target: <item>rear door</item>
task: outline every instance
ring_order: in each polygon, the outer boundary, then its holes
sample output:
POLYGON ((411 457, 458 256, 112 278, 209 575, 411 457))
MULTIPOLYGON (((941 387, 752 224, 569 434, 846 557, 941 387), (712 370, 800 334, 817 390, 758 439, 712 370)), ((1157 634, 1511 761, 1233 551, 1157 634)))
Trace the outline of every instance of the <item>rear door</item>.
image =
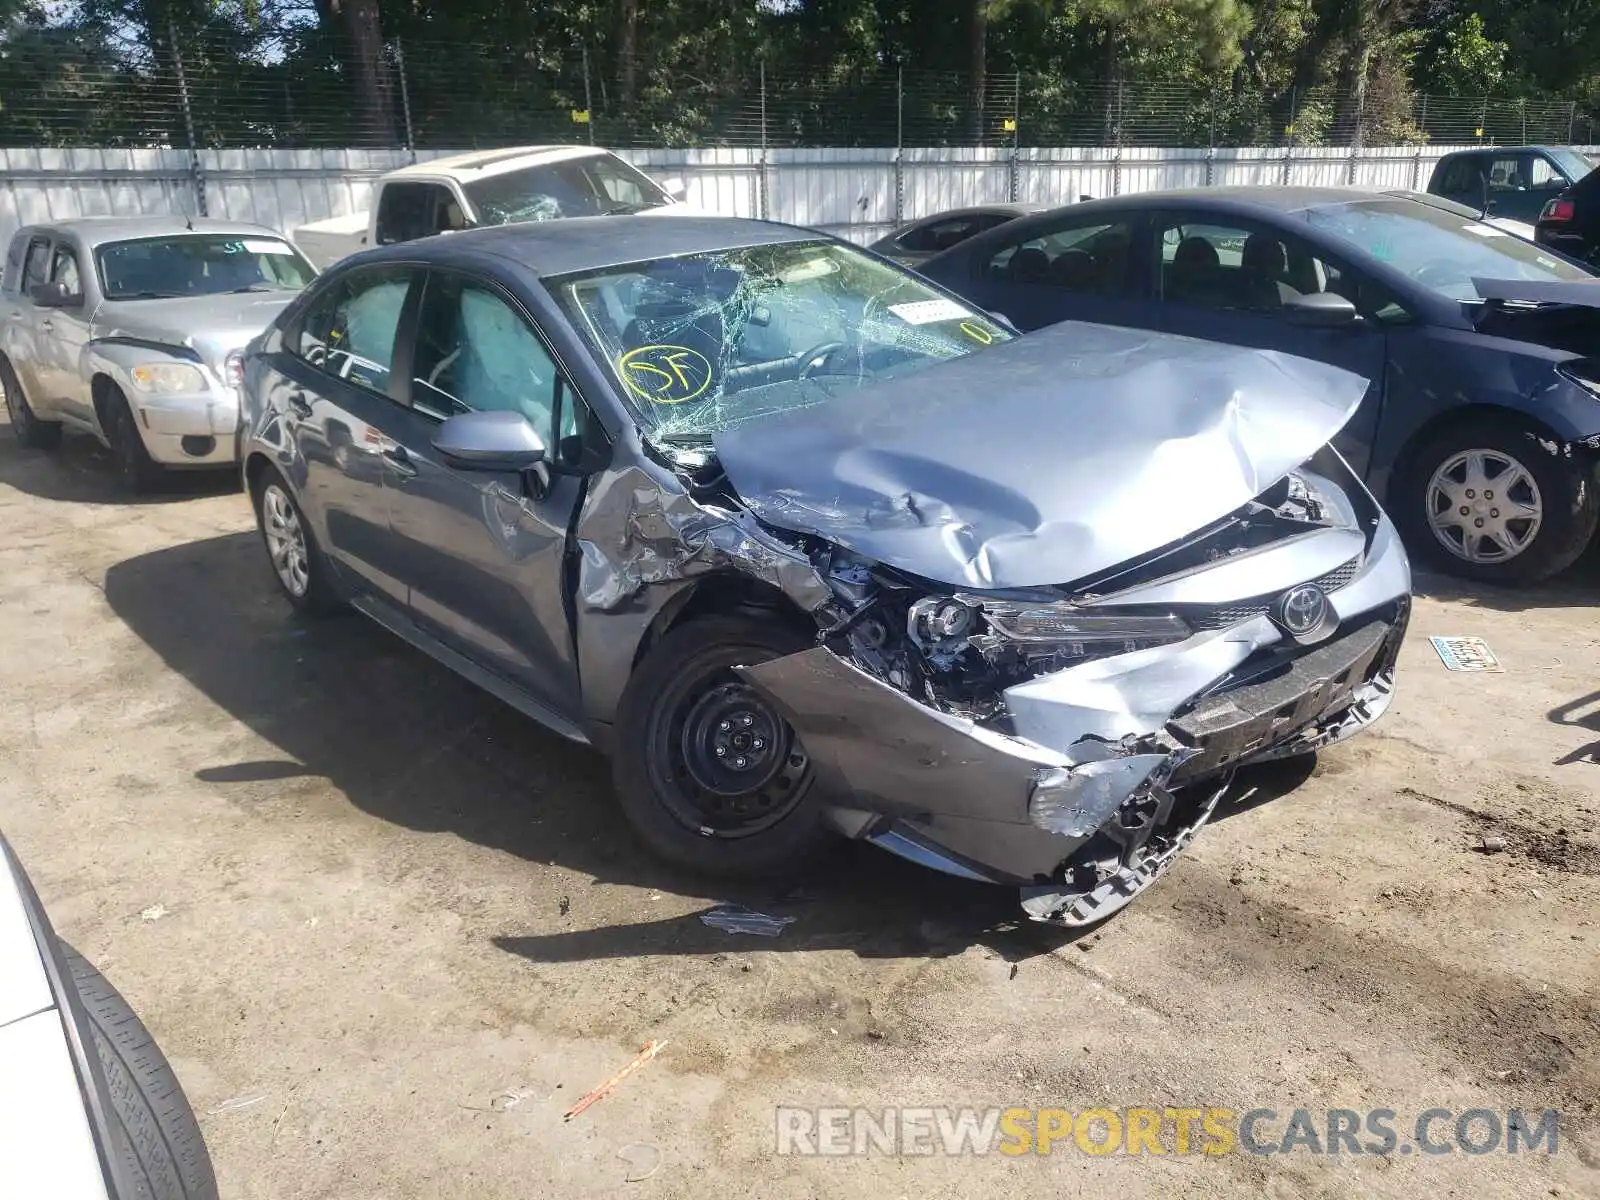
POLYGON ((427 277, 407 363, 409 403, 394 426, 400 461, 388 473, 390 523, 401 549, 398 571, 408 591, 411 617, 418 626, 479 665, 518 685, 559 714, 577 711, 578 682, 563 583, 568 534, 582 493, 582 478, 565 468, 564 455, 581 444, 591 419, 527 310, 490 279, 458 271, 432 270, 427 277), (445 461, 431 443, 443 421, 459 413, 504 410, 524 414, 549 449, 550 464, 524 472, 464 469, 445 461))
POLYGON ((1029 331, 1070 319, 1153 329, 1157 316, 1145 283, 1149 273, 1141 267, 1146 217, 1131 213, 1099 216, 1066 215, 1048 227, 1035 225, 971 263, 971 281, 951 281, 951 286, 985 309, 1002 313, 1021 329, 1029 331))
POLYGON ((268 402, 280 408, 301 465, 300 500, 326 550, 355 587, 403 609, 407 601, 406 585, 399 578, 396 543, 390 532, 386 477, 394 469, 396 444, 390 434, 402 411, 403 386, 392 371, 400 324, 420 271, 407 266, 385 264, 351 271, 321 290, 286 337, 280 377, 272 381, 268 402))
POLYGON ((1369 380, 1366 398, 1334 442, 1357 472, 1364 475, 1384 398, 1388 330, 1410 323, 1410 314, 1372 281, 1288 231, 1247 220, 1169 210, 1153 225, 1162 330, 1182 335, 1292 354, 1347 369, 1369 380), (1291 322, 1286 305, 1297 296, 1330 291, 1350 299, 1361 315, 1351 326, 1311 329, 1291 322))
POLYGON ((41 231, 28 236, 22 248, 22 260, 16 278, 15 290, 5 297, 5 344, 7 356, 22 386, 24 395, 37 415, 47 416, 52 413, 46 389, 41 380, 39 311, 34 305, 29 295, 31 287, 48 282, 51 238, 41 231))
POLYGON ((92 424, 94 416, 89 384, 82 371, 82 356, 90 337, 90 313, 86 305, 83 268, 78 252, 68 239, 58 237, 50 252, 49 280, 62 285, 72 299, 61 308, 36 310, 39 394, 47 400, 50 411, 66 414, 92 424))

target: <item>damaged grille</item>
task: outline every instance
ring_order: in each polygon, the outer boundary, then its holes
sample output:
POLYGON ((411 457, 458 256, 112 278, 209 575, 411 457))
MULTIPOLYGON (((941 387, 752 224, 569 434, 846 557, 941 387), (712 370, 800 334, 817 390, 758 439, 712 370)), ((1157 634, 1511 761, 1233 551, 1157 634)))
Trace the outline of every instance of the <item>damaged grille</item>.
POLYGON ((1279 662, 1279 667, 1202 699, 1187 712, 1171 720, 1166 728, 1179 742, 1199 752, 1174 772, 1171 782, 1178 785, 1212 774, 1274 745, 1348 703, 1358 686, 1391 669, 1407 622, 1404 604, 1392 607, 1388 616, 1375 616, 1316 649, 1279 662))
MULTIPOLYGON (((1207 606, 1185 607, 1179 610, 1192 627, 1197 631, 1223 629, 1253 618, 1268 614, 1279 596, 1275 593, 1270 595, 1220 606, 1207 606)), ((1359 555, 1311 582, 1327 593, 1331 593, 1349 584, 1359 571, 1362 560, 1359 555)))

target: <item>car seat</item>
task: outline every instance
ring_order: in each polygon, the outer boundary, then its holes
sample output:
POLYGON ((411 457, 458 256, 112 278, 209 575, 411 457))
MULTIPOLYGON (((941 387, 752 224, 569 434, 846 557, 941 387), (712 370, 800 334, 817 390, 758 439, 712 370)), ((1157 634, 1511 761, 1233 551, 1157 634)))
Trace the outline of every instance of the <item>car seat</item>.
POLYGON ((1217 250, 1207 239, 1196 235, 1184 238, 1177 247, 1167 278, 1167 294, 1169 298, 1200 303, 1216 303, 1218 299, 1220 260, 1217 250))
POLYGON ((1051 260, 1046 251, 1037 247, 1024 247, 1015 251, 1009 263, 1008 272, 1012 282, 1034 284, 1047 282, 1050 278, 1051 260))
POLYGON ((1287 249, 1281 241, 1271 235, 1259 232, 1250 234, 1245 240, 1241 260, 1242 303, 1249 308, 1277 308, 1282 306, 1289 269, 1287 249))
POLYGON ((1050 279, 1053 284, 1066 290, 1079 291, 1095 291, 1100 273, 1093 256, 1084 250, 1068 249, 1058 256, 1050 266, 1050 279))

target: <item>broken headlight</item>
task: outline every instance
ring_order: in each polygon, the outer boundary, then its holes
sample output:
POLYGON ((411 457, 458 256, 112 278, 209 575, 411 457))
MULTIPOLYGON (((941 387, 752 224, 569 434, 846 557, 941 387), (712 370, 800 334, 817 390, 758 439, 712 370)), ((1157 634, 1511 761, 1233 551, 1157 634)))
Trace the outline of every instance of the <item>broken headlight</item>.
POLYGON ((1029 648, 1052 651, 1071 657, 1094 657, 1131 652, 1184 640, 1193 634, 1185 620, 1170 614, 1147 615, 1089 611, 1064 603, 1035 604, 1005 601, 984 600, 979 603, 993 637, 1029 648))

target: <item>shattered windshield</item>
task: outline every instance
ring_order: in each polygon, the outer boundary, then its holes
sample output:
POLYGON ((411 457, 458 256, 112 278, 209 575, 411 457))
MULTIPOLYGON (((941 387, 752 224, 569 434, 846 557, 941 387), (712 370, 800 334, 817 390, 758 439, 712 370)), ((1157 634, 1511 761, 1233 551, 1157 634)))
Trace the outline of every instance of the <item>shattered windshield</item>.
POLYGON ((287 241, 271 236, 188 234, 106 243, 95 251, 104 296, 108 300, 167 298, 245 292, 299 291, 315 277, 315 270, 287 241))
POLYGON ((462 185, 481 225, 496 225, 517 222, 634 212, 671 203, 669 196, 649 178, 622 161, 602 154, 501 173, 462 185))
POLYGON ((550 281, 559 303, 599 357, 610 365, 626 398, 652 438, 692 443, 755 416, 821 403, 884 380, 965 355, 1011 337, 1002 326, 909 273, 839 243, 820 241, 761 246, 670 258, 550 281))
POLYGON ((1310 208, 1304 215, 1309 224, 1345 240, 1440 295, 1469 304, 1481 300, 1472 278, 1532 281, 1590 281, 1595 273, 1562 260, 1537 246, 1482 221, 1428 205, 1400 199, 1367 201, 1310 208))

